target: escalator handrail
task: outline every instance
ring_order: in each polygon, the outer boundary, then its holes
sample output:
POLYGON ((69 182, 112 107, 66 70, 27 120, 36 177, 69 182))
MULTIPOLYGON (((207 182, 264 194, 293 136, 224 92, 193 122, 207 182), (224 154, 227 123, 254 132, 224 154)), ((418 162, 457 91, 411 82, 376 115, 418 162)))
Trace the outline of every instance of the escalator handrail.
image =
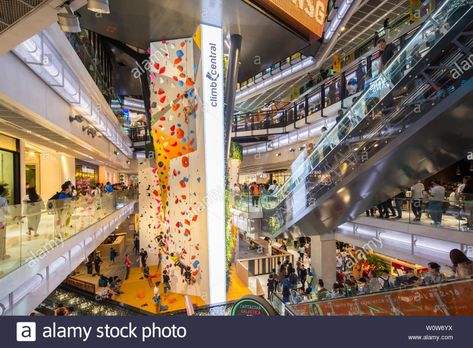
MULTIPOLYGON (((290 178, 279 188, 277 192, 271 195, 267 195, 260 201, 264 209, 273 209, 283 201, 284 201, 291 191, 289 187, 294 184, 297 186, 299 182, 305 179, 312 170, 311 165, 312 160, 321 153, 323 156, 320 161, 316 161, 318 166, 328 155, 323 155, 323 149, 329 147, 331 150, 343 140, 338 138, 339 125, 344 125, 348 124, 355 126, 361 122, 372 110, 365 111, 362 118, 358 120, 352 116, 357 115, 352 110, 359 108, 364 108, 362 103, 365 103, 365 96, 370 93, 376 95, 378 94, 379 86, 383 84, 390 84, 389 74, 394 75, 393 71, 395 71, 403 64, 399 62, 402 56, 406 56, 408 52, 412 50, 412 44, 418 45, 419 42, 424 43, 428 42, 426 38, 421 37, 425 34, 431 26, 436 24, 435 19, 438 15, 444 11, 448 11, 445 7, 450 7, 449 14, 453 13, 456 8, 452 9, 451 1, 442 4, 437 10, 433 12, 405 47, 393 57, 383 72, 378 75, 362 93, 357 100, 344 114, 343 118, 329 130, 322 140, 321 139, 315 148, 292 174, 290 178), (268 205, 268 201, 277 202, 277 205, 268 205)), ((463 4, 473 2, 470 0, 457 0, 463 4)), ((457 24, 465 14, 454 23, 457 24)), ((447 33, 444 31, 441 38, 447 33)), ((446 23, 441 23, 442 27, 446 23)), ((450 30, 456 25, 452 25, 450 30)), ((428 50, 433 49, 434 45, 428 50)))

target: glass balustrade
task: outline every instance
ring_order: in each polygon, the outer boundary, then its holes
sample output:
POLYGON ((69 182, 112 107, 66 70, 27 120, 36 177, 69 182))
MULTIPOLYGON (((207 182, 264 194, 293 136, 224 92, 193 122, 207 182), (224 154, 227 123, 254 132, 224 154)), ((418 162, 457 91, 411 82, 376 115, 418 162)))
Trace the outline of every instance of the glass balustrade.
MULTIPOLYGON (((279 232, 272 226, 283 227, 293 216, 314 203, 316 199, 335 186, 363 162, 360 157, 371 157, 389 143, 391 139, 417 121, 440 101, 462 86, 467 76, 463 79, 453 79, 447 70, 433 70, 429 81, 421 74, 426 64, 422 61, 435 47, 435 52, 446 49, 450 43, 441 40, 461 20, 471 14, 472 0, 454 0, 443 4, 424 24, 408 44, 389 62, 384 70, 377 78, 367 82, 369 86, 335 126, 331 128, 293 173, 286 183, 274 194, 260 197, 268 222, 262 226, 264 231, 273 234, 279 232), (299 211, 292 211, 295 205, 302 207, 299 211), (420 113, 414 109, 419 105, 423 106, 420 113)), ((439 65, 448 65, 453 58, 444 53, 445 58, 440 59, 439 65)), ((468 46, 472 42, 463 42, 468 46)))
POLYGON ((50 251, 61 244, 66 240, 86 229, 136 199, 136 191, 126 190, 124 191, 115 191, 111 193, 103 193, 100 197, 84 196, 74 198, 51 200, 44 202, 18 204, 0 208, 0 278, 23 265, 27 264, 35 259, 44 257, 50 251))
POLYGON ((471 315, 473 311, 471 294, 473 294, 473 279, 456 279, 433 285, 423 286, 400 287, 396 289, 346 297, 327 293, 323 299, 298 303, 284 302, 276 293, 274 303, 279 305, 274 307, 281 310, 285 315, 306 316, 386 316, 399 315, 422 316, 448 316, 471 315))

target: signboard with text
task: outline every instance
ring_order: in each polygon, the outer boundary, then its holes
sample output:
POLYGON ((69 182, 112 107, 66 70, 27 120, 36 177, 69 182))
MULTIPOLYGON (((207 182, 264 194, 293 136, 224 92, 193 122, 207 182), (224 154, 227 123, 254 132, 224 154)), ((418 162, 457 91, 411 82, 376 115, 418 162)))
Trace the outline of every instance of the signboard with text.
POLYGON ((328 0, 254 0, 252 1, 274 16, 288 25, 311 39, 315 36, 319 38, 322 37, 326 15, 327 6, 328 0))

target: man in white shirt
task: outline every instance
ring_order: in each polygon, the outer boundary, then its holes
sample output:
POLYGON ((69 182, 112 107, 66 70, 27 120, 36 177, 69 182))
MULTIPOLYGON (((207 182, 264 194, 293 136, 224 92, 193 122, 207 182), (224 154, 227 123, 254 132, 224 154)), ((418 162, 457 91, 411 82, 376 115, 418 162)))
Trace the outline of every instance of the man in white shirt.
POLYGON ((445 188, 438 183, 437 181, 433 181, 432 184, 433 185, 430 191, 430 197, 429 210, 432 220, 432 224, 436 226, 441 226, 443 204, 445 197, 445 188))
POLYGON ((269 186, 268 191, 271 195, 272 194, 277 191, 278 187, 277 182, 276 180, 273 180, 272 184, 269 186))
POLYGON ((423 183, 419 180, 416 184, 411 187, 412 196, 412 200, 411 204, 413 213, 415 217, 414 221, 420 221, 422 213, 422 202, 423 194, 425 190, 423 183))

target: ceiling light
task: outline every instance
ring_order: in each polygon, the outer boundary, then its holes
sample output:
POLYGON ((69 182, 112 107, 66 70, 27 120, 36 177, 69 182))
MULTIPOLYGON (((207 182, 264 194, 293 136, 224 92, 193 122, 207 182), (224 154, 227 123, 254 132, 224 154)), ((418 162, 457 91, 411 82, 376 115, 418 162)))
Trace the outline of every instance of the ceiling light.
POLYGON ((57 14, 58 22, 62 31, 65 32, 69 32, 76 33, 81 32, 81 30, 80 23, 78 17, 70 8, 68 4, 65 4, 64 7, 66 9, 67 13, 59 13, 57 14))
POLYGON ((96 13, 105 14, 110 14, 109 1, 107 0, 88 0, 88 4, 87 8, 91 11, 96 13))

